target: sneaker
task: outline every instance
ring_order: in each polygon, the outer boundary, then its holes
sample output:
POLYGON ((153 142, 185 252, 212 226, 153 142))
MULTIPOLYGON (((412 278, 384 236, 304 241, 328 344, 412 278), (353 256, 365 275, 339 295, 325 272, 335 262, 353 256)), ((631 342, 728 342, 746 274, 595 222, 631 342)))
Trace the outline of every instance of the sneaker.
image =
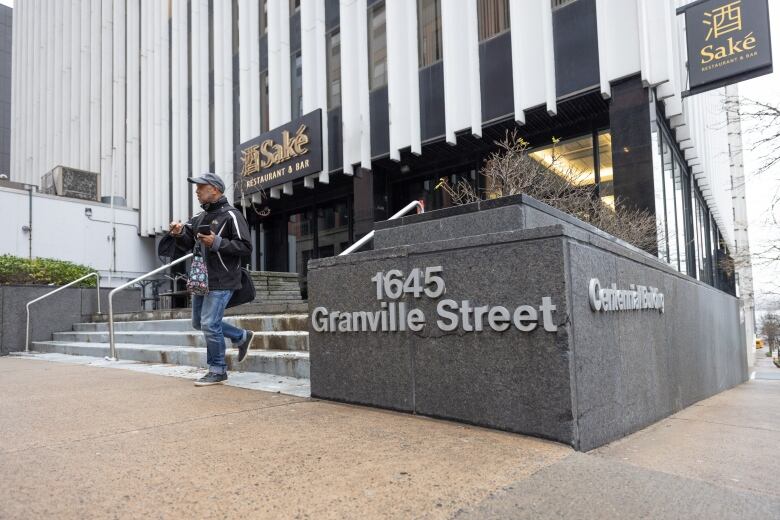
POLYGON ((238 355, 237 360, 239 363, 243 362, 246 357, 248 353, 251 342, 255 334, 253 331, 247 331, 246 337, 244 341, 238 344, 238 355))
POLYGON ((223 384, 228 378, 226 373, 220 374, 209 372, 203 377, 197 380, 194 384, 196 386, 208 386, 220 384, 223 384))

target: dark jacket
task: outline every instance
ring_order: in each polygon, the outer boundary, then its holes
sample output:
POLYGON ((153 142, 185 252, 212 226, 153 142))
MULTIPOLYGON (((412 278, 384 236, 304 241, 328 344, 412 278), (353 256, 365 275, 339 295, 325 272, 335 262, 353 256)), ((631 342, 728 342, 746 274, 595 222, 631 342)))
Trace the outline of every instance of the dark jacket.
POLYGON ((204 211, 196 215, 184 224, 180 235, 172 235, 175 239, 177 247, 184 251, 191 252, 197 241, 205 260, 208 272, 209 290, 235 290, 241 287, 241 257, 249 255, 252 250, 248 226, 242 214, 228 203, 224 196, 215 202, 201 205, 204 211), (210 226, 212 232, 216 236, 211 248, 207 248, 196 240, 197 228, 201 224, 210 226))

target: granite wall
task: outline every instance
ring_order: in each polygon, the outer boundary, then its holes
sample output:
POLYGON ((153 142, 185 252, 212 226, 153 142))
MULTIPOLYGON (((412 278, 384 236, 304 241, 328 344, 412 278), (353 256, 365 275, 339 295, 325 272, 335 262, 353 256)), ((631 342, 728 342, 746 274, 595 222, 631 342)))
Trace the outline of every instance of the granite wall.
MULTIPOLYGON (((52 333, 72 330, 73 324, 90 321, 91 314, 97 312, 96 288, 67 288, 30 306, 30 341, 48 341, 52 339, 52 333)), ((23 351, 25 347, 26 321, 26 303, 55 289, 53 286, 6 285, 0 287, 0 355, 5 355, 11 352, 23 351)), ((114 313, 140 310, 140 291, 136 289, 128 289, 118 293, 114 298, 114 313)), ((107 314, 109 288, 102 288, 101 293, 101 311, 107 314)))
MULTIPOLYGON (((311 384, 314 397, 371 405, 455 420, 552 439, 585 451, 626 435, 695 402, 743 382, 748 378, 736 298, 678 273, 655 258, 577 220, 526 197, 512 197, 413 216, 377 225, 376 250, 309 262, 311 384), (417 308, 426 319, 420 330, 362 332, 331 331, 319 308, 328 312, 379 311, 391 307, 398 313, 417 308), (490 327, 486 309, 481 316, 482 330, 467 330, 464 317, 456 330, 445 331, 437 322, 443 299, 490 309, 499 306, 538 315, 536 327, 490 327), (595 312, 589 302, 589 283, 597 277, 603 286, 628 289, 632 283, 655 287, 665 295, 664 312, 654 309, 595 312), (414 269, 441 266, 446 292, 436 297, 404 292, 398 299, 378 298, 375 274, 397 269, 406 277, 414 269), (550 324, 541 324, 545 297, 553 307, 550 324)), ((478 319, 472 312, 470 328, 475 329, 478 319)))

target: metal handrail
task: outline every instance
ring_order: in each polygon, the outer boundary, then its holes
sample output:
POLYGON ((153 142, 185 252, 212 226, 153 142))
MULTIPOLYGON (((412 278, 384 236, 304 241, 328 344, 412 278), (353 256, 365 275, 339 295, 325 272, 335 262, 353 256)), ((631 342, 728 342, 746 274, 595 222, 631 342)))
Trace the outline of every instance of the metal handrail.
POLYGON ((100 314, 100 275, 96 272, 92 272, 82 277, 37 298, 27 303, 26 306, 27 315, 26 320, 26 329, 25 352, 29 352, 30 346, 29 337, 30 339, 30 305, 37 302, 90 277, 95 276, 97 283, 97 306, 98 314, 100 314))
MULTIPOLYGON (((408 204, 389 218, 388 220, 393 220, 403 216, 416 207, 418 207, 418 213, 424 213, 424 204, 419 200, 415 200, 408 204)), ((375 231, 373 230, 339 254, 340 257, 351 253, 358 249, 374 238, 375 231)))
POLYGON ((116 353, 114 334, 113 307, 112 301, 114 294, 138 282, 167 269, 172 266, 187 260, 195 255, 190 253, 156 269, 115 288, 109 294, 108 300, 109 304, 109 339, 110 347, 108 360, 114 361, 118 360, 116 353))

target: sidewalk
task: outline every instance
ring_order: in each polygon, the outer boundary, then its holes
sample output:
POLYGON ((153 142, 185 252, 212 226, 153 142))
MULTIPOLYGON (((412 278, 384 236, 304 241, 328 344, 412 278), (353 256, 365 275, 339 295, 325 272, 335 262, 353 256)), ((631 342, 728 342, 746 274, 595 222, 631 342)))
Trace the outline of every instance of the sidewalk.
POLYGON ((757 379, 704 401, 623 440, 586 454, 543 440, 415 416, 234 387, 195 388, 189 380, 137 372, 10 357, 0 358, 0 518, 491 518, 745 518, 778 518, 780 495, 776 490, 777 464, 766 448, 780 443, 780 380, 757 379))

